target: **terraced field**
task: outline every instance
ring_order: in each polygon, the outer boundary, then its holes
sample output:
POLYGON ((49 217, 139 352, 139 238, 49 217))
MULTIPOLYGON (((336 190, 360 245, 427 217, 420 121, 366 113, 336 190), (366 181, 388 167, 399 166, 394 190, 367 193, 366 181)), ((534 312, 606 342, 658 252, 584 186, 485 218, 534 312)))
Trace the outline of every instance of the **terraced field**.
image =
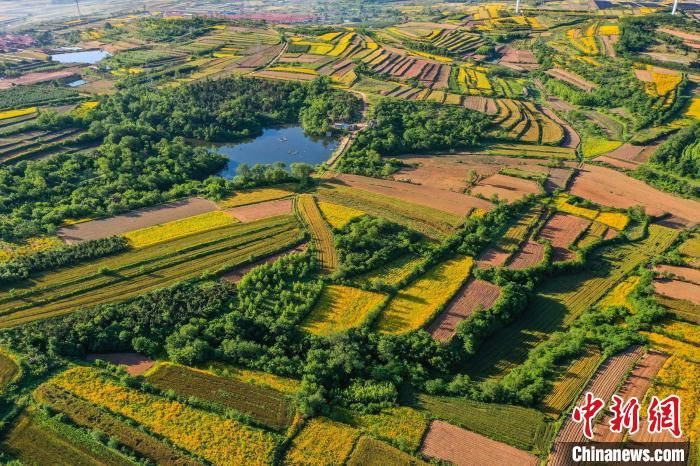
POLYGON ((313 197, 307 194, 303 194, 298 197, 296 201, 296 210, 299 216, 310 230, 312 239, 314 243, 317 258, 323 270, 327 273, 331 273, 337 269, 338 263, 337 255, 334 244, 333 235, 329 226, 323 217, 313 197))
POLYGON ((287 248, 301 240, 302 235, 293 216, 283 216, 240 225, 235 224, 142 248, 85 264, 38 275, 14 288, 13 293, 5 292, 0 296, 0 327, 6 327, 63 314, 98 304, 123 300, 184 280, 201 276, 205 272, 222 272, 249 261, 287 248))

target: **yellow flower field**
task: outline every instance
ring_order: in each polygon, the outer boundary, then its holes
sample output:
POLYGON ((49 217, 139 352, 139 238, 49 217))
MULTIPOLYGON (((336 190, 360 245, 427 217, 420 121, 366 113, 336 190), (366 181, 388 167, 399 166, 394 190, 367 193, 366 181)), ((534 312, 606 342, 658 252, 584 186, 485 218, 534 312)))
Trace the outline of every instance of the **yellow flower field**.
POLYGON ((62 388, 87 401, 134 420, 156 434, 169 440, 179 447, 192 452, 217 465, 264 465, 271 463, 278 441, 274 434, 247 426, 237 421, 226 419, 212 413, 192 408, 182 403, 121 386, 105 377, 98 369, 83 367, 75 367, 53 378, 50 383, 62 388))
POLYGON ((331 42, 336 39, 336 38, 342 34, 342 32, 330 32, 332 33, 328 33, 318 36, 319 39, 325 41, 331 42))
POLYGON ((330 56, 334 56, 336 57, 342 55, 346 51, 355 35, 354 33, 347 33, 340 39, 335 47, 327 53, 330 56))
POLYGON ((596 210, 581 207, 573 205, 568 203, 568 195, 560 195, 556 200, 556 205, 557 209, 570 214, 590 219, 594 219, 598 216, 599 212, 596 210))
POLYGON ((601 305, 602 307, 613 306, 622 306, 631 310, 631 306, 628 300, 629 295, 639 283, 640 277, 636 276, 631 276, 619 284, 602 300, 601 305))
POLYGON ((314 75, 318 75, 317 71, 313 69, 294 66, 275 66, 267 69, 270 71, 277 71, 297 73, 303 74, 314 75))
POLYGON ((684 255, 694 258, 700 258, 700 233, 693 233, 679 248, 679 252, 684 255))
POLYGON ((126 233, 123 236, 128 239, 131 246, 135 248, 140 248, 177 238, 187 236, 195 233, 209 230, 224 226, 230 225, 238 221, 220 210, 206 213, 158 225, 141 229, 126 233))
POLYGON ((349 424, 372 436, 397 445, 407 451, 416 451, 419 446, 428 423, 428 419, 424 413, 409 407, 397 407, 393 408, 387 408, 375 414, 346 413, 349 424))
POLYGON ((581 148, 584 157, 587 158, 593 157, 613 151, 623 144, 622 142, 598 137, 587 137, 583 139, 581 148))
POLYGON ((284 187, 279 187, 275 188, 267 188, 255 189, 237 192, 231 196, 218 203, 222 209, 228 209, 268 201, 280 199, 292 196, 294 193, 292 189, 287 189, 284 187))
POLYGON ((385 333, 400 333, 420 328, 428 322, 450 299, 468 278, 473 262, 472 257, 459 257, 448 261, 433 268, 406 288, 402 289, 391 301, 381 316, 377 326, 379 331, 385 333))
POLYGON ((321 201, 317 203, 322 214, 331 227, 335 229, 340 229, 353 219, 365 215, 365 213, 357 209, 327 202, 321 201))
POLYGON ((340 332, 359 326, 371 310, 381 303, 385 296, 378 293, 341 285, 329 285, 324 288, 318 301, 308 316, 303 326, 305 330, 315 335, 324 336, 340 332))
POLYGON ((700 98, 696 97, 691 100, 691 101, 690 105, 685 114, 686 116, 697 119, 700 119, 700 98))
POLYGON ((40 251, 43 251, 60 247, 65 246, 65 243, 59 238, 55 236, 41 236, 39 237, 32 237, 20 243, 14 243, 0 241, 0 262, 10 260, 14 258, 40 251))
POLYGON ((359 436, 359 432, 351 427, 323 418, 315 418, 310 420, 304 428, 294 439, 283 463, 287 466, 313 466, 342 465, 350 454, 355 442, 359 436))
POLYGON ((8 119, 27 115, 32 114, 37 112, 37 107, 29 107, 29 108, 1 111, 0 114, 0 120, 8 119))
POLYGON ((597 221, 618 230, 622 230, 626 227, 629 222, 629 217, 623 213, 611 212, 602 212, 594 219, 597 221))
POLYGON ((600 26, 598 30, 598 34, 602 36, 607 36, 618 35, 620 34, 620 30, 618 25, 602 25, 604 26, 600 26))
POLYGON ((258 386, 263 386, 274 389, 286 394, 293 395, 299 391, 301 384, 299 380, 279 376, 265 372, 235 367, 235 366, 219 362, 206 363, 206 370, 211 373, 218 376, 236 380, 258 386))

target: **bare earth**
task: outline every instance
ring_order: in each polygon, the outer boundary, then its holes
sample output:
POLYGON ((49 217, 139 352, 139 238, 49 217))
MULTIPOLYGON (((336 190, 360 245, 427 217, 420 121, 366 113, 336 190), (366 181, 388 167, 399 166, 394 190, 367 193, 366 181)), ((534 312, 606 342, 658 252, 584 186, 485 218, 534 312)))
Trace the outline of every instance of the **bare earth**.
POLYGON ((477 261, 477 265, 481 268, 494 267, 498 267, 503 265, 507 261, 511 254, 510 252, 501 249, 494 246, 487 249, 478 257, 477 261))
POLYGON ((700 306, 700 285, 679 280, 667 279, 654 279, 654 289, 656 293, 670 298, 689 301, 700 306))
POLYGON ((76 69, 66 69, 66 70, 47 72, 28 73, 20 77, 5 79, 0 79, 0 90, 8 89, 16 85, 26 85, 39 83, 59 79, 66 78, 74 75, 79 71, 76 69))
POLYGON ((684 220, 689 224, 695 224, 700 222, 700 202, 688 199, 679 198, 656 189, 615 170, 600 166, 586 165, 576 176, 571 187, 571 193, 600 204, 624 209, 637 205, 643 205, 647 214, 654 216, 660 216, 667 212, 684 220))
POLYGON ((426 185, 420 185, 377 179, 354 175, 342 174, 328 179, 328 182, 384 195, 408 202, 429 207, 460 216, 465 215, 474 208, 480 208, 486 210, 490 210, 494 207, 490 202, 468 195, 453 192, 426 185))
POLYGON ((480 307, 486 309, 492 306, 497 299, 500 293, 499 287, 483 280, 475 279, 470 279, 458 292, 452 299, 445 309, 429 327, 428 331, 434 339, 441 341, 448 341, 455 335, 458 324, 473 312, 480 307))
POLYGON ((275 216, 288 214, 292 213, 293 199, 281 199, 279 200, 275 200, 248 205, 225 210, 226 213, 244 223, 275 216))
POLYGON ((85 359, 90 362, 93 362, 98 359, 109 362, 114 364, 126 366, 127 370, 127 373, 133 376, 140 375, 148 371, 152 367, 154 366, 155 362, 143 355, 136 353, 127 352, 123 353, 96 353, 88 354, 85 359))
POLYGON ((552 257, 554 261, 567 260, 572 257, 572 253, 567 249, 581 234, 589 225, 591 221, 578 217, 563 213, 555 213, 547 222, 540 232, 539 237, 550 241, 552 248, 552 257))
POLYGON ((508 265, 509 269, 519 270, 528 268, 538 264, 544 259, 544 246, 541 244, 531 240, 528 240, 514 256, 508 265))
POLYGON ((141 209, 116 216, 72 225, 59 229, 58 236, 68 243, 72 243, 103 238, 184 218, 217 210, 217 206, 214 202, 199 198, 192 198, 184 200, 173 202, 154 207, 141 209))
POLYGON ((553 68, 545 72, 549 75, 555 78, 566 82, 572 85, 581 89, 589 92, 598 86, 588 81, 576 74, 559 68, 553 68))
POLYGON ((531 454, 480 435, 439 420, 434 420, 430 425, 421 447, 421 452, 427 456, 447 461, 457 466, 506 465, 510 466, 529 465, 534 466, 538 464, 538 458, 531 454))
POLYGON ((489 199, 495 195, 500 199, 512 202, 519 200, 529 194, 537 194, 541 191, 539 186, 535 181, 518 178, 500 174, 496 174, 480 181, 477 186, 472 189, 471 193, 475 195, 481 195, 489 199))
POLYGON ((700 270, 688 267, 683 267, 668 265, 657 265, 654 270, 663 274, 668 274, 677 279, 695 284, 700 285, 700 270))

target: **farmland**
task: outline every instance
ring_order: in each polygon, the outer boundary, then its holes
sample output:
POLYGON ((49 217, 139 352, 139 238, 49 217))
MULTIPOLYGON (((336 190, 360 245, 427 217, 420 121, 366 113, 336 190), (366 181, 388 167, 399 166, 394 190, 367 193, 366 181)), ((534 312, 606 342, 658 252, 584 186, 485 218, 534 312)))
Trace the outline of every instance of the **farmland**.
POLYGON ((522 2, 517 13, 514 3, 337 0, 333 2, 277 0, 230 2, 165 0, 137 8, 125 0, 80 2, 80 13, 70 2, 29 0, 8 5, 0 18, 0 464, 151 465, 559 465, 569 461, 568 442, 584 440, 571 414, 589 390, 608 401, 614 393, 641 400, 642 433, 611 433, 606 410, 594 423, 597 441, 690 441, 691 465, 700 459, 699 374, 700 316, 700 93, 698 11, 689 2, 649 4, 619 0, 522 2), (681 395, 681 439, 643 433, 650 395, 681 395), (103 57, 94 63, 62 61, 73 55, 103 57))

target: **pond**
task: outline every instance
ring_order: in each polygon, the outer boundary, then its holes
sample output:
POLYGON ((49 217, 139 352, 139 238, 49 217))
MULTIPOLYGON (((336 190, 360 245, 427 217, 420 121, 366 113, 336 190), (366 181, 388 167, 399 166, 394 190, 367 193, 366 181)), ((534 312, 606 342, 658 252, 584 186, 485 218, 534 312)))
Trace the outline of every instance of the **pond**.
POLYGON ((216 146, 215 150, 231 159, 228 165, 219 175, 229 178, 235 177, 237 166, 242 163, 252 166, 256 164, 271 164, 277 162, 284 162, 288 167, 293 163, 301 162, 315 165, 324 162, 332 155, 338 145, 338 140, 334 138, 319 138, 306 135, 301 127, 297 126, 274 128, 263 129, 263 134, 253 140, 231 145, 226 144, 216 146))
POLYGON ((62 63, 73 63, 94 64, 111 55, 107 52, 100 50, 87 50, 89 51, 70 52, 51 55, 51 60, 62 63))

